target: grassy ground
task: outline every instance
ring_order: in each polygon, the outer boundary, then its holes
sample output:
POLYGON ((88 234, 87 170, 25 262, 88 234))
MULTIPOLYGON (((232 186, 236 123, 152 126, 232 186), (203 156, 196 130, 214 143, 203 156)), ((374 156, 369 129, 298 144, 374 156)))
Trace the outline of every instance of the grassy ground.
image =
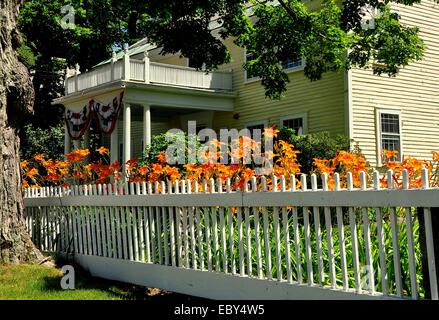
POLYGON ((46 266, 28 265, 0 265, 0 300, 160 300, 171 301, 176 299, 189 301, 195 298, 162 291, 157 289, 145 288, 117 282, 94 278, 75 266, 75 290, 62 290, 60 284, 62 273, 60 269, 46 266))

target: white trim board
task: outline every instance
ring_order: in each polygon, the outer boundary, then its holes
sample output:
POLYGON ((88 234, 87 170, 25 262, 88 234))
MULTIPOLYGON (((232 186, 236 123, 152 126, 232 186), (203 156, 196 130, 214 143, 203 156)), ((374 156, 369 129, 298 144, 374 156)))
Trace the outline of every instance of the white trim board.
POLYGON ((245 128, 247 128, 252 126, 263 125, 266 129, 268 126, 268 119, 264 119, 264 120, 253 121, 245 123, 245 128))
POLYGON ((353 98, 352 77, 352 69, 345 71, 344 76, 344 101, 345 123, 345 132, 350 140, 354 139, 353 115, 353 98))
POLYGON ((228 274, 173 267, 133 261, 100 257, 96 256, 76 255, 74 260, 96 277, 151 287, 156 287, 175 292, 211 299, 244 300, 301 300, 305 299, 312 300, 342 300, 397 299, 392 297, 380 295, 358 294, 351 290, 346 292, 341 290, 334 290, 330 288, 322 288, 295 283, 291 284, 285 281, 277 281, 245 277, 228 274))

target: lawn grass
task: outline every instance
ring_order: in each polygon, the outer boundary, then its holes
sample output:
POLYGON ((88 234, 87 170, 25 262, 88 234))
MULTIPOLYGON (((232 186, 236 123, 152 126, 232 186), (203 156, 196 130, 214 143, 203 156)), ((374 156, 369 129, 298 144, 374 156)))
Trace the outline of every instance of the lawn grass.
POLYGON ((75 290, 62 290, 60 284, 61 279, 63 275, 60 269, 41 265, 31 265, 23 264, 21 265, 0 265, 0 300, 170 300, 179 299, 190 300, 192 297, 185 296, 172 293, 162 292, 157 289, 152 289, 95 278, 92 277, 75 265, 75 290))

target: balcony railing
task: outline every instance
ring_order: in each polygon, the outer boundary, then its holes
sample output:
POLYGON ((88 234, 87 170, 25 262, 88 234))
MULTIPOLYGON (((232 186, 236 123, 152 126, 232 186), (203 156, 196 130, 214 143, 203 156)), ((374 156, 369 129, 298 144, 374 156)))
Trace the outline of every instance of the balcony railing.
POLYGON ((210 72, 208 73, 191 68, 153 62, 151 62, 147 56, 144 60, 130 59, 127 54, 124 59, 106 64, 92 69, 84 73, 77 71, 75 75, 67 78, 65 86, 66 91, 66 95, 87 89, 94 88, 111 82, 120 80, 151 84, 158 84, 184 88, 203 89, 218 91, 232 91, 232 72, 210 72))

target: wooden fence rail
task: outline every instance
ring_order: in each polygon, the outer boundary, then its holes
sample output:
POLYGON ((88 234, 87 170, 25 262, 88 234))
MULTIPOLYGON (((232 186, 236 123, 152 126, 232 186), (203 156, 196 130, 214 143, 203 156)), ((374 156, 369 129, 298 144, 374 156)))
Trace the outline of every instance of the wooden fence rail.
POLYGON ((318 177, 312 174, 309 185, 305 175, 301 175, 301 187, 297 190, 295 177, 288 181, 283 176, 270 178, 273 188, 267 191, 267 179, 263 177, 249 181, 241 190, 232 189, 230 180, 204 181, 201 186, 195 181, 177 181, 173 183, 135 183, 119 185, 100 185, 31 189, 25 191, 26 221, 33 240, 41 250, 74 254, 76 260, 93 274, 110 279, 163 288, 169 290, 208 298, 249 299, 356 299, 382 298, 438 299, 438 291, 430 208, 439 208, 439 188, 429 188, 427 172, 423 171, 423 189, 409 189, 408 173, 404 172, 403 189, 394 189, 391 172, 388 176, 388 188, 381 189, 377 172, 369 180, 365 173, 360 174, 361 188, 354 188, 352 174, 348 173, 346 188, 342 188, 336 173, 334 190, 329 190, 327 176, 318 177), (425 232, 426 252, 421 251, 420 232, 425 232), (428 274, 422 273, 422 255, 426 255, 428 274), (418 215, 423 215, 425 225, 420 226, 418 215), (429 284, 429 292, 423 287, 426 280, 429 284))

